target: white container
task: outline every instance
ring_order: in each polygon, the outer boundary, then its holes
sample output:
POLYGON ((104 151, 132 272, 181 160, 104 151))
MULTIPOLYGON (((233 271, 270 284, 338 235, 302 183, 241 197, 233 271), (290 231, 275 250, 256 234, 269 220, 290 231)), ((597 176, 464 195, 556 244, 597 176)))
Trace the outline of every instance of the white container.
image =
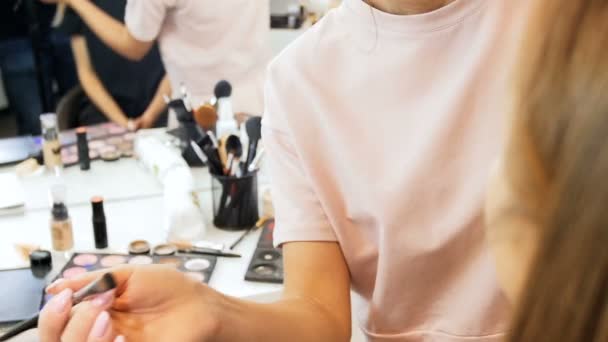
POLYGON ((161 141, 157 136, 138 136, 135 141, 135 152, 143 165, 158 178, 164 187, 163 224, 168 241, 176 240, 187 241, 193 241, 202 239, 206 232, 205 220, 194 189, 194 180, 189 167, 177 149, 172 148, 161 141))

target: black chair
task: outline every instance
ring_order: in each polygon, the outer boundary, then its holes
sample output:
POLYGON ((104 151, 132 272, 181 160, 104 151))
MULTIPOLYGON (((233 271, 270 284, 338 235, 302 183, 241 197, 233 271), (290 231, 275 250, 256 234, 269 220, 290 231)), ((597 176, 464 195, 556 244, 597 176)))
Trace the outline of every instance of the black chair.
POLYGON ((61 131, 76 128, 78 125, 78 114, 82 111, 87 99, 87 97, 80 85, 77 85, 65 94, 58 103, 56 108, 56 112, 58 119, 58 126, 61 131))

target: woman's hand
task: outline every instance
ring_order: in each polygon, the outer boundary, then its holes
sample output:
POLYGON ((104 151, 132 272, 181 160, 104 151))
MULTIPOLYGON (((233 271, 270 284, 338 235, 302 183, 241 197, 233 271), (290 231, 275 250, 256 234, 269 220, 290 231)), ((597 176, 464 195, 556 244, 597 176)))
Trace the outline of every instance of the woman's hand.
POLYGON ((97 278, 103 273, 96 272, 70 280, 65 280, 50 286, 46 292, 57 295, 45 306, 40 317, 39 331, 41 342, 122 341, 123 337, 128 341, 208 341, 219 332, 219 310, 215 310, 223 297, 218 293, 173 268, 165 266, 142 266, 140 267, 124 267, 111 270, 117 282, 117 289, 99 296, 92 300, 84 302, 72 308, 71 296, 73 292, 78 290, 97 278))
POLYGON ((142 129, 146 129, 153 128, 156 120, 155 116, 148 113, 144 113, 144 114, 137 118, 134 122, 137 130, 142 129))

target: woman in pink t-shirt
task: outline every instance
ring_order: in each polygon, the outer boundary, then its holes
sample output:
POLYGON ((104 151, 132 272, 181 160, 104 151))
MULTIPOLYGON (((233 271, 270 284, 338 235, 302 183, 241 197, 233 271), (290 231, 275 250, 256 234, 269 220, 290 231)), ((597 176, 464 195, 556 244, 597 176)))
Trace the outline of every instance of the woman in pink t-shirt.
POLYGON ((348 341, 351 335, 351 309, 365 335, 373 341, 500 341, 506 329, 507 303, 497 283, 494 265, 484 239, 482 210, 487 176, 502 147, 501 135, 510 55, 517 41, 516 8, 524 1, 500 0, 407 1, 403 0, 344 0, 342 6, 331 12, 272 61, 265 90, 264 142, 267 150, 276 215, 275 244, 283 246, 285 267, 285 291, 281 301, 264 305, 227 297, 176 272, 154 268, 127 268, 116 271, 120 286, 118 291, 84 304, 67 325, 71 291, 91 280, 90 276, 53 285, 48 291, 59 295, 45 309, 41 321, 43 341, 75 341, 92 335, 92 340, 107 341, 121 334, 134 341, 348 341), (358 295, 351 308, 350 289, 358 295))
POLYGON ((230 81, 233 86, 233 107, 235 111, 259 115, 263 110, 263 93, 264 73, 269 57, 270 26, 269 21, 269 0, 128 0, 125 15, 125 25, 116 20, 97 7, 91 0, 40 0, 49 3, 63 2, 71 7, 96 34, 109 46, 118 53, 129 59, 138 60, 144 57, 152 47, 154 42, 158 43, 169 81, 164 93, 178 92, 181 84, 185 85, 189 91, 194 106, 199 106, 212 97, 215 84, 222 79, 230 81))

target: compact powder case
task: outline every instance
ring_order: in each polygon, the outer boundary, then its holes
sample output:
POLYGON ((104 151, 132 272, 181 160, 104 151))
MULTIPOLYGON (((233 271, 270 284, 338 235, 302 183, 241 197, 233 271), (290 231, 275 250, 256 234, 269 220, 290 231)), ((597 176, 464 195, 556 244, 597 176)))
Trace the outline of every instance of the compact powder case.
POLYGON ((167 244, 162 244, 154 247, 153 251, 153 255, 160 256, 169 256, 177 254, 177 247, 173 245, 167 244))
POLYGON ((149 254, 150 252, 150 245, 147 241, 143 240, 138 240, 131 242, 129 245, 129 254, 134 255, 142 255, 149 254))

